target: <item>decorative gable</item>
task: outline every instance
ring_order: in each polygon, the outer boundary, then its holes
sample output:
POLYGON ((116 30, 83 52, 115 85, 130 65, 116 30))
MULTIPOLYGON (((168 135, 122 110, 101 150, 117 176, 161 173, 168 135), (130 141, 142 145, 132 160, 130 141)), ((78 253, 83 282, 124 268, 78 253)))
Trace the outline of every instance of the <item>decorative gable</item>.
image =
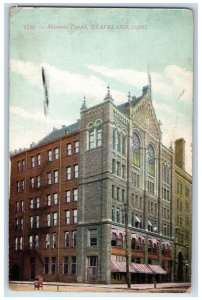
POLYGON ((151 134, 154 138, 158 139, 160 135, 160 129, 156 116, 152 102, 150 99, 148 94, 145 94, 140 101, 136 104, 132 110, 132 120, 133 120, 138 123, 141 127, 151 134))

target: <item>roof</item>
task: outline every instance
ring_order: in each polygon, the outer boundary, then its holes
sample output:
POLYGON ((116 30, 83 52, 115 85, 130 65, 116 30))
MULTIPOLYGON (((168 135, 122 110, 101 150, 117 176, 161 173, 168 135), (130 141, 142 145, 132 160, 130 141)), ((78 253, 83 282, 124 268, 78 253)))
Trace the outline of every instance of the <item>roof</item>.
MULTIPOLYGON (((128 101, 126 102, 121 104, 117 106, 117 109, 121 112, 125 114, 126 112, 126 110, 128 106, 129 101, 128 103, 128 101)), ((137 98, 133 96, 132 98, 131 105, 132 106, 134 107, 142 98, 142 96, 138 97, 137 98)))
POLYGON ((77 122, 72 124, 68 126, 63 126, 62 128, 58 129, 53 129, 53 131, 46 136, 36 144, 36 146, 48 143, 52 141, 62 137, 68 134, 74 133, 80 129, 80 124, 78 120, 77 122))

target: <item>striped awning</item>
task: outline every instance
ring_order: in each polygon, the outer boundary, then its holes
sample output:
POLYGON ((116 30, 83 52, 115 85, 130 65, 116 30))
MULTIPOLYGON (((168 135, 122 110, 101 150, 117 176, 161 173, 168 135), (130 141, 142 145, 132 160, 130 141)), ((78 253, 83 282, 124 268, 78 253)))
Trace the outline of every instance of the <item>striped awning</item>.
POLYGON ((157 265, 148 265, 150 269, 151 269, 154 274, 167 274, 167 273, 161 266, 157 265))
POLYGON ((157 247, 158 245, 158 240, 156 239, 149 239, 149 241, 151 241, 153 247, 157 247))
POLYGON ((131 238, 133 238, 137 241, 139 241, 140 238, 141 243, 144 243, 144 237, 140 235, 136 234, 131 234, 131 238))
MULTIPOLYGON (((111 261, 111 272, 121 272, 125 273, 126 271, 126 262, 111 261)), ((130 265, 129 268, 129 272, 131 272, 132 274, 133 270, 133 269, 130 265)))
POLYGON ((153 274, 153 272, 146 264, 132 263, 131 264, 131 265, 133 269, 133 273, 140 273, 153 274))
POLYGON ((171 243, 167 242, 162 242, 162 247, 163 245, 166 249, 170 249, 171 247, 171 243))

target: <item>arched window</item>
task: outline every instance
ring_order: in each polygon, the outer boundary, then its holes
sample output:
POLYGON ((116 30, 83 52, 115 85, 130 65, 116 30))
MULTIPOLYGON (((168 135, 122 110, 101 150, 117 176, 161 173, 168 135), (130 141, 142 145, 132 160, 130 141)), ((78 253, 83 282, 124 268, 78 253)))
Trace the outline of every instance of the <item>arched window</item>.
POLYGON ((133 151, 133 163, 137 166, 139 167, 140 165, 140 140, 137 134, 135 132, 133 135, 133 143, 132 141, 133 145, 132 143, 133 151))
POLYGON ((150 144, 148 147, 148 172, 151 176, 155 176, 155 155, 153 147, 150 144))
POLYGON ((96 147, 98 147, 102 145, 102 130, 101 123, 102 123, 99 119, 96 123, 96 147))

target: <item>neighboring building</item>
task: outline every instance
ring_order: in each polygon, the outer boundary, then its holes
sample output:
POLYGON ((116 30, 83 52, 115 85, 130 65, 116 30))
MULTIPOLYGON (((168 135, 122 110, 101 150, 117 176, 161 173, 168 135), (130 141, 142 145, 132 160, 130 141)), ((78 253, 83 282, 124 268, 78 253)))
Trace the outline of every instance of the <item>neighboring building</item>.
POLYGON ((36 145, 32 144, 30 149, 11 154, 11 189, 10 194, 9 217, 9 275, 10 279, 19 279, 23 280, 32 279, 38 274, 44 274, 45 279, 51 281, 55 280, 72 281, 76 281, 76 243, 77 239, 76 235, 78 190, 78 165, 79 143, 79 122, 70 126, 57 130, 57 128, 36 145))
POLYGON ((174 256, 178 250, 174 247, 175 231, 175 177, 178 167, 174 165, 174 153, 172 148, 166 148, 162 143, 162 136, 160 124, 156 117, 152 102, 150 86, 145 86, 141 97, 129 96, 126 103, 116 106, 111 95, 109 89, 104 101, 88 109, 85 98, 81 110, 80 121, 67 127, 54 131, 37 144, 27 149, 11 155, 11 173, 9 253, 10 279, 31 279, 37 274, 43 274, 45 280, 54 281, 67 281, 107 283, 125 281, 126 273, 126 258, 129 258, 129 269, 132 282, 149 282, 153 280, 155 275, 157 281, 169 281, 174 280, 174 256))
POLYGON ((175 142, 175 225, 176 223, 175 232, 174 267, 174 271, 175 275, 174 277, 175 281, 182 281, 191 282, 191 270, 192 262, 191 264, 192 234, 192 178, 185 170, 185 143, 184 139, 180 139, 175 142))

